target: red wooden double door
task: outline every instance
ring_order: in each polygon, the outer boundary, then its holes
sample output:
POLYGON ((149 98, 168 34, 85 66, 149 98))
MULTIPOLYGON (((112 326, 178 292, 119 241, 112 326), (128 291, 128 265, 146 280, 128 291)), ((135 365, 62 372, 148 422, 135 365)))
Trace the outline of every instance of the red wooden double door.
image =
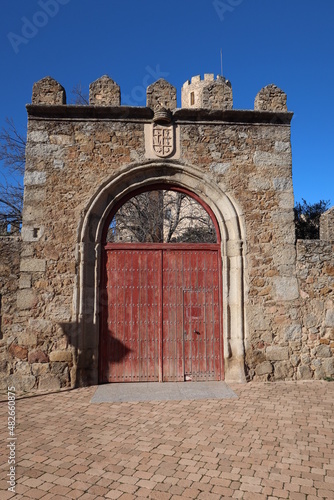
POLYGON ((132 248, 128 245, 105 250, 105 274, 103 288, 104 301, 100 347, 100 382, 195 381, 221 380, 223 372, 223 356, 220 308, 221 300, 219 270, 219 250, 213 245, 201 250, 188 245, 187 249, 174 248, 160 248, 154 245, 132 248))

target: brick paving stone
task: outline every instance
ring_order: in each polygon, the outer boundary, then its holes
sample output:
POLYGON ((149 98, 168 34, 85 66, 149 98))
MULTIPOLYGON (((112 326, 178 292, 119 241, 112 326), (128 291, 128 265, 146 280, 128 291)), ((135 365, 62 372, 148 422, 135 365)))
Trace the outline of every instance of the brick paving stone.
POLYGON ((172 495, 168 493, 165 493, 157 491, 152 491, 152 493, 150 495, 150 499, 155 500, 168 500, 172 498, 172 495))
POLYGON ((112 490, 114 491, 109 491, 105 496, 105 498, 112 499, 116 499, 120 498, 123 494, 123 492, 122 491, 112 490))
POLYGON ((151 480, 140 479, 136 484, 138 487, 143 488, 150 489, 151 491, 155 487, 157 483, 151 480))
POLYGON ((96 495, 94 494, 90 494, 86 492, 87 493, 85 493, 79 498, 82 500, 96 500, 96 495))
MULTIPOLYGON (((334 384, 314 381, 308 384, 293 382, 237 384, 230 386, 239 397, 232 400, 210 400, 131 403, 91 405, 90 399, 96 388, 87 388, 19 400, 18 411, 17 495, 11 494, 6 490, 6 454, 0 449, 0 498, 58 500, 65 498, 84 500, 111 498, 193 499, 238 498, 243 500, 270 499, 313 500, 317 498, 334 499, 334 434, 333 430, 334 384)), ((5 407, 0 407, 0 437, 6 438, 5 429, 6 416, 5 407)))
POLYGON ((118 488, 119 490, 124 492, 125 493, 133 494, 138 490, 138 486, 129 484, 122 484, 118 486, 118 488))

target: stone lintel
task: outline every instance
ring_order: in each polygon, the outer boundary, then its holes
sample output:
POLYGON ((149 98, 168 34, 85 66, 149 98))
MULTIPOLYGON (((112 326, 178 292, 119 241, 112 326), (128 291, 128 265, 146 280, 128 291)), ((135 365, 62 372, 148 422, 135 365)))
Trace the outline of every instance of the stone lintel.
MULTIPOLYGON (((143 107, 117 106, 78 106, 38 105, 28 104, 26 107, 30 119, 36 118, 43 119, 67 119, 92 120, 96 119, 129 121, 133 120, 152 121, 154 114, 151 108, 143 107)), ((184 108, 182 109, 176 109, 173 113, 173 121, 210 121, 240 123, 254 123, 278 125, 289 125, 293 116, 293 112, 278 112, 243 110, 223 110, 191 109, 184 108)))

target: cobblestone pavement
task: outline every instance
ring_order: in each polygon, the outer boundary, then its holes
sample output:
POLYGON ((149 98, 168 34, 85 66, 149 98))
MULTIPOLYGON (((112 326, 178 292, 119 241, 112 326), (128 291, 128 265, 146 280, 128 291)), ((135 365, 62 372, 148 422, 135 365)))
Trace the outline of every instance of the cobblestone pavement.
POLYGON ((317 498, 334 499, 334 382, 306 382, 253 383, 229 386, 238 394, 238 399, 90 404, 95 387, 16 400, 16 494, 7 490, 8 456, 7 402, 0 404, 1 439, 2 445, 0 461, 0 498, 31 499, 127 499, 140 498, 163 499, 218 499, 222 498, 311 500, 317 498))

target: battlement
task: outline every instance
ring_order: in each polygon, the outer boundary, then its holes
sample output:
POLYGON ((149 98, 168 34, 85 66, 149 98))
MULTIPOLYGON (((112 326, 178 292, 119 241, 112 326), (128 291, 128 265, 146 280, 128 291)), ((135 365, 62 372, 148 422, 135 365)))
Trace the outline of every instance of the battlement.
MULTIPOLYGON (((197 75, 192 77, 191 80, 187 80, 183 85, 183 88, 187 88, 189 85, 202 83, 204 85, 209 82, 214 82, 215 78, 213 73, 206 73, 208 74, 204 74, 204 78, 202 80, 201 75, 197 75)), ((228 80, 224 77, 220 75, 217 75, 217 80, 223 80, 225 83, 231 87, 231 84, 229 80, 228 80)))
MULTIPOLYGON (((233 105, 232 83, 223 76, 219 75, 215 78, 214 73, 206 73, 203 78, 199 75, 194 76, 183 84, 181 91, 181 107, 187 109, 232 110, 233 105)), ((89 107, 112 107, 117 108, 121 107, 121 91, 119 85, 106 74, 90 84, 89 89, 89 107)), ((32 105, 62 106, 66 104, 66 91, 57 81, 50 77, 46 77, 33 84, 32 105)), ((147 87, 146 92, 147 98, 146 107, 156 112, 157 108, 162 108, 174 112, 177 106, 177 90, 170 83, 162 78, 147 87)), ((286 94, 273 83, 260 90, 255 99, 254 111, 287 112, 286 94)))

